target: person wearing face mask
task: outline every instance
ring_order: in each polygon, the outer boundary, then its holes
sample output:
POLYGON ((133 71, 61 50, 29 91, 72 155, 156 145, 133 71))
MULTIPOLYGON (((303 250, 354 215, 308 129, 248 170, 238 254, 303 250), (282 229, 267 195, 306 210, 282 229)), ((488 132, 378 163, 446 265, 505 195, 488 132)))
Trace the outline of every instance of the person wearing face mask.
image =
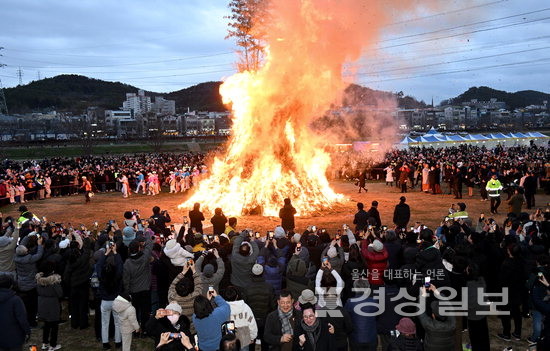
POLYGON ((157 350, 188 350, 180 341, 180 339, 184 339, 181 333, 183 333, 187 338, 187 340, 192 339, 190 331, 190 321, 188 317, 182 314, 182 307, 176 303, 171 303, 163 309, 158 309, 146 324, 146 330, 147 334, 153 337, 155 341, 155 345, 158 345, 157 350))

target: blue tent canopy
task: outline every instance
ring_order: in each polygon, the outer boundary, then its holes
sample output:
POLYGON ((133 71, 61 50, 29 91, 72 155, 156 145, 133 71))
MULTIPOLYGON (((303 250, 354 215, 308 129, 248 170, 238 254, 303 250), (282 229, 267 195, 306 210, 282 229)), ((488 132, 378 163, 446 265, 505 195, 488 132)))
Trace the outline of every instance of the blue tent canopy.
POLYGON ((400 144, 419 143, 418 142, 418 141, 408 136, 406 136, 401 142, 400 140, 400 144))

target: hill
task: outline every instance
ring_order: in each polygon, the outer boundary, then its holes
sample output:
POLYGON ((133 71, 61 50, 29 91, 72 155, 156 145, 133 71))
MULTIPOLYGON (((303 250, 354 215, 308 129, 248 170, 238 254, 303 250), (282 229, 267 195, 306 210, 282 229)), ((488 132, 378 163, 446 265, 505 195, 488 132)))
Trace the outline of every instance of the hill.
MULTIPOLYGON (((38 112, 50 110, 62 111, 70 111, 76 114, 85 112, 88 106, 96 106, 108 109, 117 109, 121 107, 127 93, 136 93, 140 88, 118 82, 109 82, 78 75, 60 75, 54 77, 32 82, 28 84, 4 90, 10 113, 19 113, 38 112)), ((166 94, 145 91, 147 96, 161 96, 175 100, 178 111, 186 111, 188 106, 191 110, 226 111, 221 101, 218 90, 221 82, 206 82, 184 89, 166 94)))
POLYGON ((440 105, 455 104, 460 104, 463 102, 468 102, 473 99, 477 99, 480 101, 488 101, 492 98, 495 98, 499 101, 505 102, 509 109, 521 108, 530 105, 542 105, 545 100, 550 102, 550 94, 531 90, 518 91, 513 93, 494 89, 484 86, 479 87, 472 87, 457 97, 442 101, 440 105))
POLYGON ((138 88, 127 84, 108 82, 101 80, 78 75, 60 75, 55 77, 32 82, 26 85, 4 89, 9 111, 11 113, 22 113, 40 111, 52 109, 59 111, 71 111, 75 113, 80 113, 85 111, 88 106, 99 106, 108 109, 117 109, 125 98, 125 93, 130 92, 137 92, 138 88))

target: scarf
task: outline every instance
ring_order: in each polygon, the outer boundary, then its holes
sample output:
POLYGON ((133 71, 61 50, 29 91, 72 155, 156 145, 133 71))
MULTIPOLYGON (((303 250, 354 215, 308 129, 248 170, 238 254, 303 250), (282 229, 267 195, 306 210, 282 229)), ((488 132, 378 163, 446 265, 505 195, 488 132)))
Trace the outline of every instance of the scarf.
POLYGON ((278 313, 282 326, 282 334, 288 334, 293 335, 293 328, 291 324, 290 320, 291 316, 292 318, 293 310, 290 310, 290 311, 286 313, 282 312, 278 307, 278 313))
POLYGON ((311 345, 313 350, 315 351, 316 349, 316 345, 319 339, 321 330, 320 323, 319 319, 316 319, 315 323, 311 326, 308 326, 302 319, 301 323, 302 329, 306 332, 308 341, 311 345))

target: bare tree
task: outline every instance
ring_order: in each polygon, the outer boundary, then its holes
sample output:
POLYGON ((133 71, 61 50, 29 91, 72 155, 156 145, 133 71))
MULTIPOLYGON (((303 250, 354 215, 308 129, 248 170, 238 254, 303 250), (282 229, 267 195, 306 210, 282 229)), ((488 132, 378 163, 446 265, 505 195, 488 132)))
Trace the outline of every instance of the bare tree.
POLYGON ((77 119, 72 119, 66 120, 64 124, 69 135, 75 136, 78 140, 81 147, 83 156, 89 156, 93 154, 93 147, 96 143, 96 139, 94 135, 90 124, 85 117, 82 117, 77 119))
POLYGON ((225 38, 235 38, 237 46, 240 47, 241 60, 237 65, 238 71, 254 71, 258 69, 262 61, 264 47, 262 43, 263 34, 261 31, 261 21, 265 20, 267 13, 266 8, 267 4, 267 0, 231 0, 228 6, 231 11, 231 15, 224 17, 230 20, 228 24, 228 34, 225 38))
POLYGON ((164 130, 161 116, 157 116, 155 120, 150 123, 148 132, 149 140, 149 144, 152 148, 154 152, 161 152, 165 141, 164 130))

